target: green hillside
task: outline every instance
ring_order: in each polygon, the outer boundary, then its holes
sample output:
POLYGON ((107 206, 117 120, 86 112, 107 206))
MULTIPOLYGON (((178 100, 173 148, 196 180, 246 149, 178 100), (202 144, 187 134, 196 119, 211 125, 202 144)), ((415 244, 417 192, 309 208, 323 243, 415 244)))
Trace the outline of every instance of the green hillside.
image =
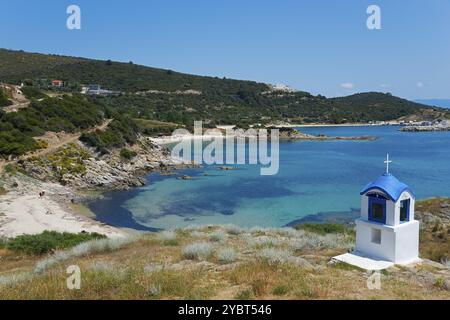
POLYGON ((103 117, 102 109, 88 101, 82 97, 65 97, 63 100, 51 98, 47 98, 40 102, 35 100, 31 102, 30 106, 17 112, 5 113, 0 110, 0 157, 6 157, 10 155, 17 156, 38 149, 39 145, 33 137, 41 135, 48 131, 61 132, 59 131, 74 132, 80 129, 85 129, 100 123, 103 117))
POLYGON ((8 98, 6 94, 3 90, 4 89, 0 88, 0 107, 3 107, 11 105, 12 103, 8 98))
POLYGON ((17 84, 23 82, 42 88, 42 79, 60 79, 66 81, 66 91, 79 91, 82 84, 98 84, 105 88, 122 92, 120 96, 99 97, 95 98, 98 102, 127 114, 134 118, 178 123, 190 126, 194 120, 203 120, 211 126, 219 124, 237 124, 244 127, 256 123, 267 123, 280 120, 290 120, 297 123, 311 123, 316 122, 331 123, 382 121, 392 120, 415 114, 420 114, 425 110, 436 111, 436 118, 444 111, 382 93, 365 93, 339 98, 328 99, 322 96, 314 96, 306 92, 295 92, 273 91, 269 85, 255 82, 189 75, 167 70, 152 68, 128 63, 29 53, 0 49, 0 82, 13 83, 17 84))
POLYGON ((151 90, 173 91, 190 89, 203 91, 218 92, 226 94, 235 94, 243 86, 256 92, 268 90, 267 85, 249 81, 241 81, 198 76, 179 73, 169 70, 158 69, 137 65, 130 62, 126 63, 88 59, 55 55, 48 55, 0 49, 0 81, 17 84, 26 79, 36 79, 42 77, 50 79, 60 79, 78 83, 91 84, 99 84, 108 89, 131 92, 151 90))

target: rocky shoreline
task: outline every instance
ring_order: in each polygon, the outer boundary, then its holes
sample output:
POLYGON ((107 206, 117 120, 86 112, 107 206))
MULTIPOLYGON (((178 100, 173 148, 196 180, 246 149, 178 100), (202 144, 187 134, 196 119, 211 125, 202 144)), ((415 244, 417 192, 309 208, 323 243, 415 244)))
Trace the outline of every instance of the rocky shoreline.
POLYGON ((450 131, 450 120, 437 120, 439 121, 429 122, 424 122, 417 124, 412 124, 405 126, 400 129, 400 131, 405 132, 435 132, 450 131))
POLYGON ((122 159, 119 149, 106 154, 99 154, 93 149, 88 148, 79 141, 67 145, 57 152, 44 157, 19 160, 14 166, 14 172, 4 172, 0 178, 0 238, 7 238, 25 234, 37 234, 46 230, 75 233, 86 232, 96 232, 112 237, 121 237, 131 232, 100 223, 84 212, 84 204, 88 201, 101 197, 104 192, 115 190, 124 190, 145 185, 147 181, 146 176, 152 172, 160 172, 169 174, 175 170, 196 167, 200 166, 190 163, 185 163, 179 159, 173 158, 168 149, 152 142, 149 138, 140 136, 136 145, 130 146, 135 154, 131 159, 122 159))
MULTIPOLYGON (((373 141, 379 138, 372 136, 336 136, 316 135, 306 134, 292 127, 282 126, 273 126, 267 128, 268 132, 268 139, 271 139, 270 131, 275 129, 279 131, 279 139, 282 140, 327 141, 345 140, 352 141, 373 141)), ((219 131, 215 134, 209 133, 210 134, 196 135, 186 135, 168 136, 153 138, 149 138, 149 140, 158 145, 165 145, 180 142, 184 140, 201 140, 210 141, 211 139, 240 138, 256 138, 257 134, 256 131, 251 133, 247 132, 241 132, 237 130, 230 134, 226 135, 227 133, 222 129, 216 129, 219 131)))
POLYGON ((278 129, 280 136, 280 140, 295 140, 318 141, 334 141, 338 140, 359 141, 375 141, 378 137, 368 136, 359 136, 355 137, 349 136, 336 136, 316 135, 312 135, 303 133, 295 129, 289 128, 271 128, 274 129, 278 129))
POLYGON ((29 176, 39 180, 60 183, 65 186, 71 187, 77 190, 98 190, 102 191, 123 190, 146 185, 146 175, 151 172, 169 172, 173 170, 198 167, 198 165, 184 162, 180 159, 173 158, 168 149, 152 142, 149 138, 141 136, 133 149, 135 156, 130 159, 123 159, 118 150, 102 155, 98 154, 95 150, 88 148, 80 142, 74 144, 63 150, 62 158, 70 158, 67 154, 81 158, 81 162, 70 163, 58 162, 58 154, 42 159, 31 159, 18 163, 19 170, 29 176))

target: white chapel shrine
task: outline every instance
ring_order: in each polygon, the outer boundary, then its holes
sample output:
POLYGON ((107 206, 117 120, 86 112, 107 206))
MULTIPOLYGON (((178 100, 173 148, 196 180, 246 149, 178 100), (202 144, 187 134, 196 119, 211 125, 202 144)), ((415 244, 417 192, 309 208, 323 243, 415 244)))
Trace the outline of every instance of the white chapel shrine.
POLYGON ((389 173, 389 166, 391 162, 388 155, 385 162, 387 167, 386 173, 367 185, 361 192, 361 216, 356 221, 356 246, 354 252, 335 257, 334 260, 348 263, 369 270, 382 270, 395 264, 404 265, 419 262, 419 222, 414 219, 415 207, 415 196, 411 189, 405 184, 389 173))

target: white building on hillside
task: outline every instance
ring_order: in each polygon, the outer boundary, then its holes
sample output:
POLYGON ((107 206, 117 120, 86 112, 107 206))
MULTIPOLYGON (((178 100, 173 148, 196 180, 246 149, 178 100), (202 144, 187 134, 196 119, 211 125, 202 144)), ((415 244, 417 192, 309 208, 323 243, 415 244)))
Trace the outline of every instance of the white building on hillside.
POLYGON ((411 189, 405 184, 389 173, 389 166, 391 162, 388 155, 386 162, 387 168, 386 173, 366 186, 361 192, 361 216, 356 221, 356 247, 354 253, 338 256, 333 259, 351 264, 365 269, 374 270, 381 270, 396 264, 408 264, 420 261, 419 256, 419 222, 415 220, 415 196, 411 189))

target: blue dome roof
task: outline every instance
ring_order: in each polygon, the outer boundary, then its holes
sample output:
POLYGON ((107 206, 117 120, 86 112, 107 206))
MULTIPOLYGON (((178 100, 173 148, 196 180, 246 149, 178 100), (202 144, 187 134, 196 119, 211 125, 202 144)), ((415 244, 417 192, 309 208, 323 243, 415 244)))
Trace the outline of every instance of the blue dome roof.
POLYGON ((361 196, 372 190, 379 190, 383 192, 389 196, 394 202, 397 202, 401 195, 404 191, 408 191, 415 198, 414 194, 409 187, 405 184, 399 181, 397 178, 390 174, 385 174, 376 180, 370 183, 361 191, 361 196))

